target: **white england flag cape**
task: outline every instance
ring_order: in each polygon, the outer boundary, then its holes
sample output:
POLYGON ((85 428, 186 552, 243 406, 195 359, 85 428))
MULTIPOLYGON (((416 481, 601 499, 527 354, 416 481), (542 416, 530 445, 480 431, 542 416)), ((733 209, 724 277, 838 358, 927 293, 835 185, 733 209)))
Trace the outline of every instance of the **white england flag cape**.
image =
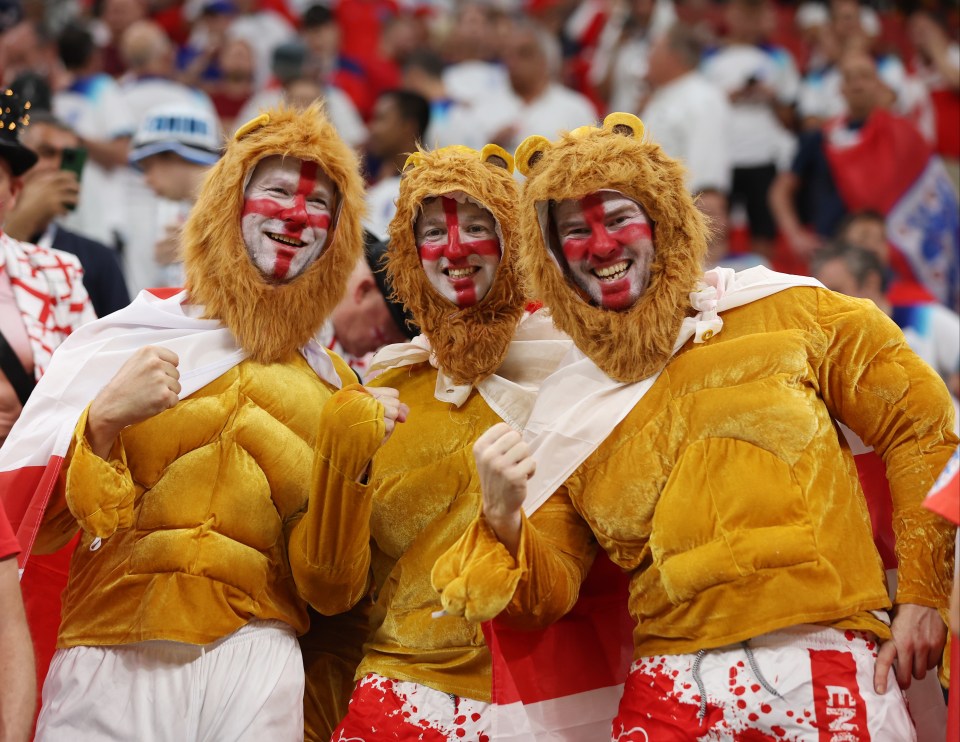
MULTIPOLYGON (((203 308, 185 303, 185 290, 163 299, 144 290, 128 307, 78 329, 57 349, 49 369, 37 385, 0 451, 0 499, 17 535, 21 550, 19 564, 22 575, 80 415, 89 403, 134 352, 147 345, 162 346, 178 354, 182 400, 240 363, 248 354, 238 347, 232 333, 217 320, 199 318, 203 308)), ((329 356, 321 346, 313 341, 301 351, 320 377, 338 388, 342 385, 329 356)))

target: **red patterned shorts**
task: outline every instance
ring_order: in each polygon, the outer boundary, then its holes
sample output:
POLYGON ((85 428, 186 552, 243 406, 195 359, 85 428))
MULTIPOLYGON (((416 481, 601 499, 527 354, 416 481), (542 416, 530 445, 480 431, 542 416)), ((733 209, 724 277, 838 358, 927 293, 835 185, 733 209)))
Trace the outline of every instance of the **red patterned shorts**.
POLYGON ((489 704, 448 694, 414 682, 395 680, 371 673, 361 680, 352 694, 347 715, 332 735, 333 742, 490 742, 489 704))
POLYGON ((634 662, 626 683, 618 714, 613 723, 613 739, 617 742, 678 742, 690 740, 730 740, 738 742, 912 742, 917 738, 903 697, 891 669, 887 692, 881 696, 873 690, 873 675, 878 648, 875 638, 868 634, 809 626, 797 626, 758 637, 742 645, 731 645, 693 655, 653 656, 634 662))

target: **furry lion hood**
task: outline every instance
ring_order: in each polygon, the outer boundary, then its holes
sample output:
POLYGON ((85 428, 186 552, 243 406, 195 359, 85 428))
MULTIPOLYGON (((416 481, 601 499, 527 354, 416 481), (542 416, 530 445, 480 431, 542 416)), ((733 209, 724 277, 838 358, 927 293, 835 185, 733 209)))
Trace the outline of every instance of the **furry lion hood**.
POLYGON ((363 187, 355 154, 340 138, 318 104, 301 112, 286 107, 267 111, 240 128, 228 144, 222 158, 209 171, 182 233, 187 288, 192 303, 204 305, 204 317, 219 319, 232 331, 239 345, 259 362, 268 363, 284 360, 314 337, 343 295, 348 277, 363 253, 363 187), (240 229, 245 187, 255 164, 272 154, 316 162, 337 188, 337 211, 329 231, 327 242, 318 258, 294 279, 282 284, 267 279, 250 260, 240 229))
POLYGON ((487 145, 479 152, 461 145, 414 153, 408 158, 401 180, 396 214, 390 224, 387 268, 396 296, 408 309, 430 343, 439 366, 458 383, 475 383, 495 372, 502 362, 523 311, 524 299, 519 283, 516 223, 517 217, 518 190, 513 177, 513 157, 496 145, 487 145), (488 210, 496 220, 501 244, 501 259, 490 290, 477 304, 461 309, 445 298, 430 284, 421 263, 414 233, 414 223, 426 198, 456 193, 464 195, 488 210))
POLYGON ((520 229, 520 265, 531 293, 551 311, 555 325, 572 337, 580 350, 611 378, 625 382, 639 381, 662 369, 672 354, 674 341, 689 307, 689 294, 700 280, 707 243, 707 226, 684 185, 684 170, 680 163, 668 157, 657 144, 643 140, 643 125, 637 117, 620 113, 608 115, 601 127, 582 127, 566 134, 553 144, 542 136, 529 137, 516 150, 517 167, 527 178, 521 198, 520 229), (565 274, 549 211, 551 202, 581 198, 600 190, 616 190, 642 205, 653 225, 655 253, 647 290, 630 309, 620 312, 595 307, 565 274))

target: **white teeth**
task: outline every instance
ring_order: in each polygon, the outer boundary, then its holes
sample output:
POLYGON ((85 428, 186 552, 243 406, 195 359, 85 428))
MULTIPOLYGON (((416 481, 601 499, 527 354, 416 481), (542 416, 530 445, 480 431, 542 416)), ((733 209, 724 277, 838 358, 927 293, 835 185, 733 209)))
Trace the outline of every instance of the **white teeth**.
POLYGON ((622 261, 604 268, 598 268, 593 271, 596 276, 601 279, 612 278, 618 279, 625 275, 630 265, 630 261, 622 261))
POLYGON ((451 278, 456 279, 466 277, 472 275, 478 270, 473 266, 466 268, 447 268, 447 275, 451 278))
POLYGON ((307 243, 295 238, 274 233, 266 232, 267 236, 276 241, 285 244, 296 247, 300 247, 307 243))

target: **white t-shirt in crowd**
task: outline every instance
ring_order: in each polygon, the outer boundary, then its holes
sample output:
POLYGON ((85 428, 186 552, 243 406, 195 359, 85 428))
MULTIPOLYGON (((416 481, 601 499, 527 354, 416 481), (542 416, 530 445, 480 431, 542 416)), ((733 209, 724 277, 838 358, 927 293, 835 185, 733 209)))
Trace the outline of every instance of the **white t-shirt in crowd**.
MULTIPOLYGON (((349 96, 337 86, 327 85, 324 90, 323 103, 328 117, 343 140, 352 147, 360 147, 367 139, 367 129, 355 106, 349 96)), ((236 117, 235 122, 238 127, 257 116, 262 110, 276 106, 283 101, 283 91, 279 88, 270 88, 258 92, 247 101, 236 117)))
POLYGON ((383 242, 388 240, 387 232, 389 224, 396 212, 396 201, 399 195, 400 175, 382 179, 368 188, 366 194, 367 213, 365 219, 365 227, 383 242))
MULTIPOLYGON (((712 82, 728 95, 745 88, 749 81, 753 80, 776 91, 776 102, 785 105, 794 104, 799 90, 799 75, 790 53, 780 47, 761 47, 743 44, 733 44, 721 48, 707 57, 700 68, 706 79, 712 82)), ((784 130, 770 103, 736 102, 731 104, 730 123, 730 158, 732 167, 755 167, 774 163, 782 147, 784 130)))
POLYGON ((597 112, 592 103, 584 96, 557 83, 550 83, 542 95, 530 103, 525 102, 515 95, 512 91, 494 103, 498 110, 504 112, 511 134, 504 143, 504 147, 511 152, 526 138, 533 135, 541 135, 551 140, 556 138, 561 132, 571 130, 581 126, 595 124, 598 118, 597 112), (508 111, 510 116, 506 117, 508 111))
MULTIPOLYGON (((77 80, 66 89, 55 93, 53 100, 53 113, 76 132, 82 138, 105 141, 133 135, 136 125, 117 83, 105 73, 77 80)), ((112 247, 123 233, 126 200, 119 169, 108 170, 88 157, 82 173, 80 198, 76 209, 63 219, 62 226, 112 247)))
MULTIPOLYGON (((511 110, 498 105, 496 96, 478 96, 470 101, 449 99, 437 100, 431 103, 430 123, 422 141, 424 147, 433 149, 453 145, 464 145, 478 150, 491 141, 510 123, 511 110)), ((504 94, 501 90, 500 101, 504 94)))
POLYGON ((696 71, 692 71, 653 92, 640 116, 644 123, 646 136, 659 143, 668 155, 682 161, 688 171, 687 184, 692 194, 707 190, 729 191, 732 176, 729 151, 730 106, 724 93, 696 71))
POLYGON ((508 92, 510 88, 509 78, 505 68, 498 64, 477 60, 470 60, 448 66, 443 72, 442 77, 445 89, 451 98, 457 100, 469 100, 478 96, 492 96, 508 92))

